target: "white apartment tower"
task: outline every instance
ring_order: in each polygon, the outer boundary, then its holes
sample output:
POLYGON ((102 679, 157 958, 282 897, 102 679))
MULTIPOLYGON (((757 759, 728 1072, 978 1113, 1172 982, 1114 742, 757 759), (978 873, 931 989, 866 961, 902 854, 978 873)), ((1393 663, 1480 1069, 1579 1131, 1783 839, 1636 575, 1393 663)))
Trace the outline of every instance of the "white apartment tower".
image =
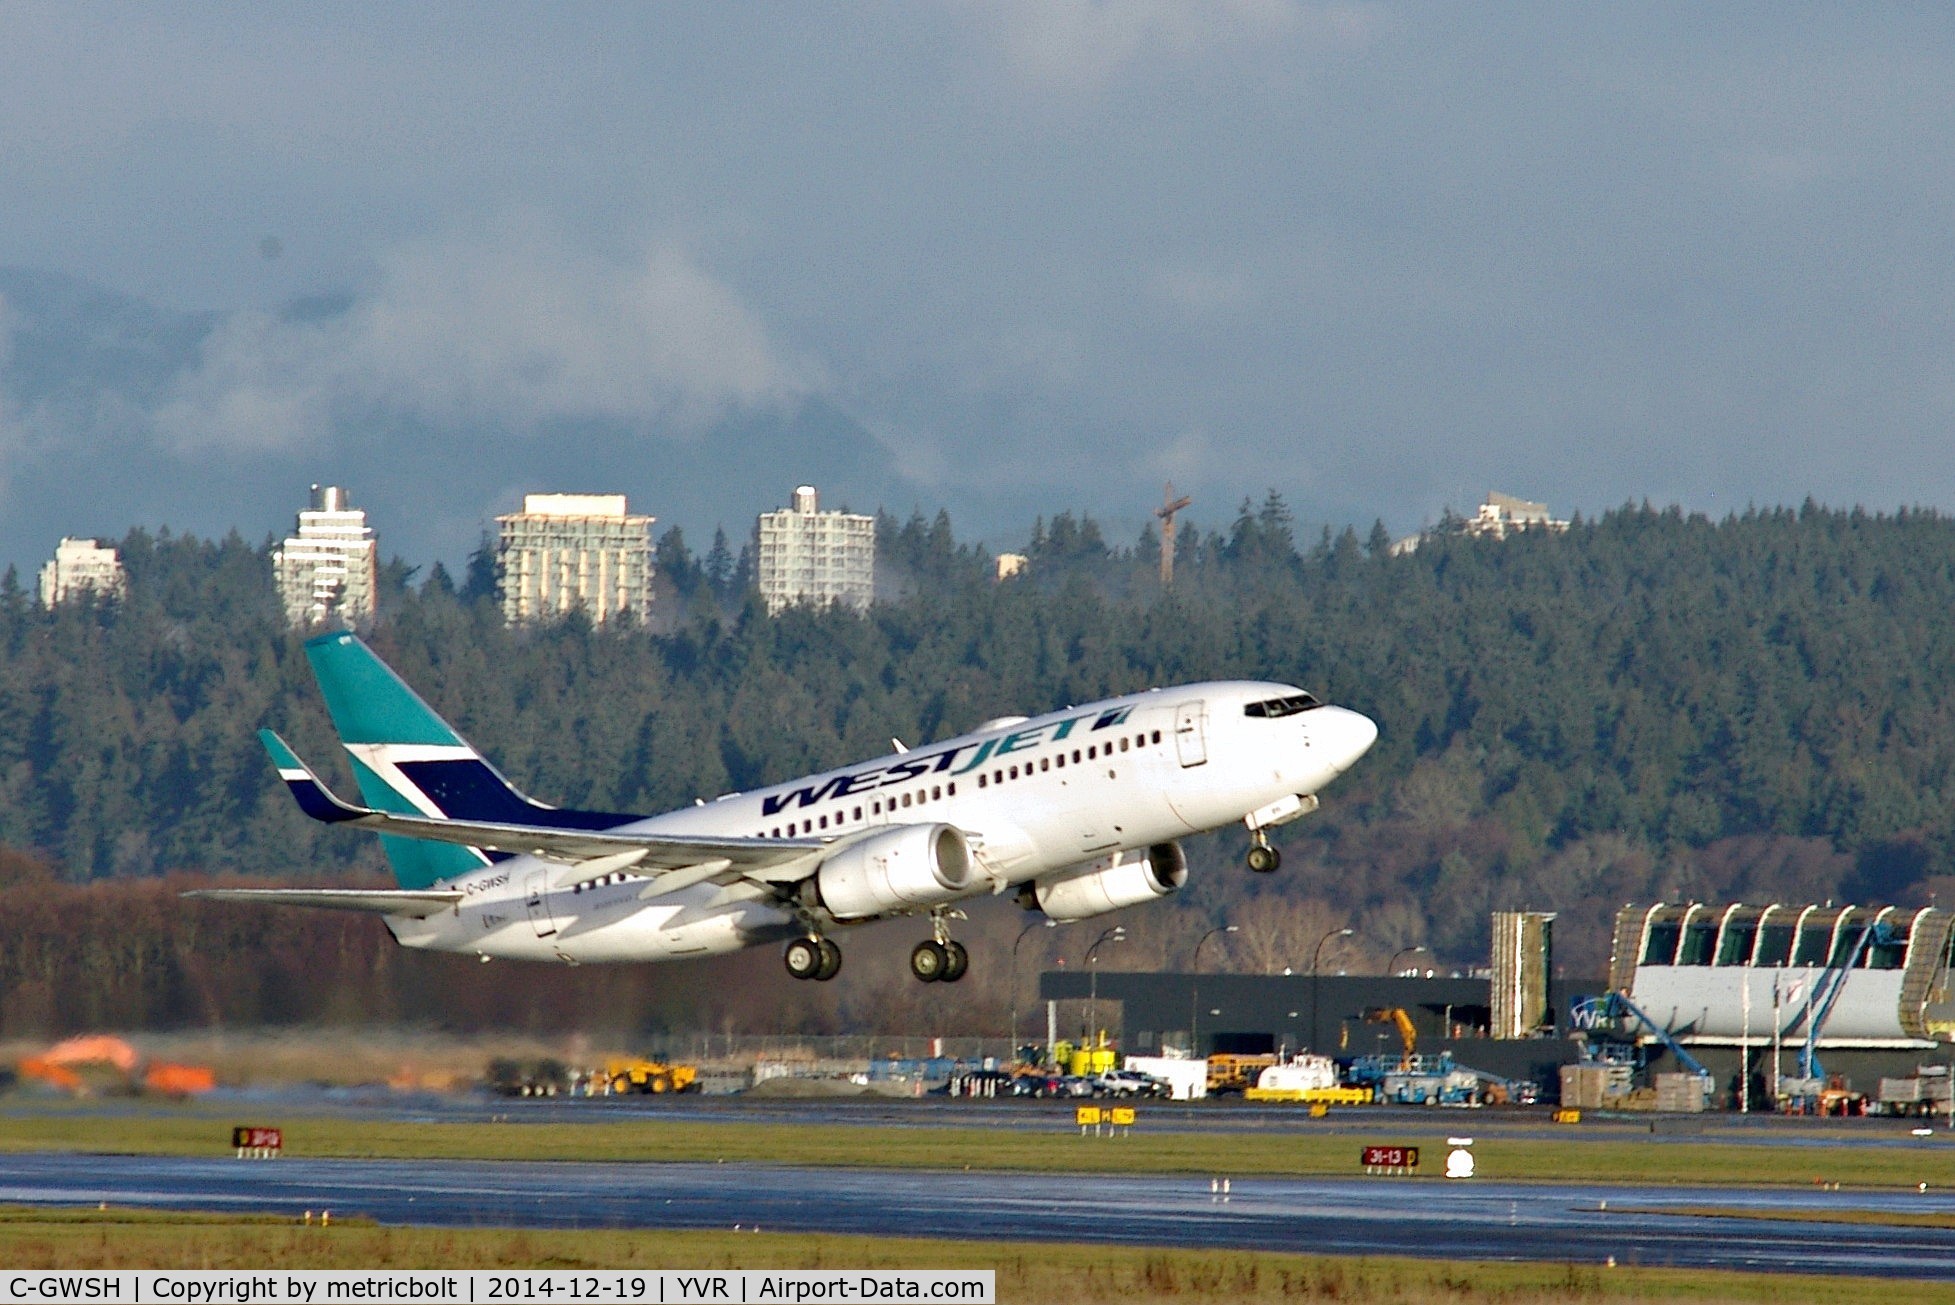
POLYGON ((866 515, 819 511, 816 488, 804 484, 795 489, 791 508, 759 515, 757 526, 757 584, 770 616, 793 604, 842 605, 858 611, 866 610, 874 598, 875 518, 866 515))
POLYGON ((628 515, 626 495, 618 494, 526 494, 521 513, 499 516, 499 591, 504 620, 512 624, 554 619, 580 608, 595 622, 647 618, 652 604, 652 515, 628 515))
POLYGON ((288 621, 295 626, 308 627, 333 622, 350 625, 371 621, 374 615, 377 584, 377 541, 363 510, 351 509, 344 487, 312 485, 310 509, 298 513, 297 532, 271 554, 275 578, 288 621))
POLYGON ((126 591, 126 576, 116 549, 98 546, 96 539, 64 537, 59 542, 55 556, 42 567, 39 578, 40 602, 50 608, 86 593, 92 593, 105 600, 122 598, 126 591))

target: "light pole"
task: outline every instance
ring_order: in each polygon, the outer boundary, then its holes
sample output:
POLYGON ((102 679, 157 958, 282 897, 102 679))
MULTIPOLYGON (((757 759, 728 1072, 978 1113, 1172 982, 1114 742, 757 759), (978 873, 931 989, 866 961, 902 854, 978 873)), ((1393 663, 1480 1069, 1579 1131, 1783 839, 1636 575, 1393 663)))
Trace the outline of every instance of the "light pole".
POLYGON ((1397 973, 1396 966, 1400 957, 1421 952, 1429 952, 1429 948, 1423 945, 1417 945, 1410 947, 1402 948, 1393 954, 1384 972, 1387 977, 1397 973))
POLYGON ((1191 1005, 1190 1054, 1200 1059, 1198 1032, 1199 976, 1199 959, 1202 947, 1208 940, 1219 935, 1239 932, 1239 925, 1228 925, 1211 929, 1202 936, 1194 947, 1190 962, 1191 980, 1191 1005))
POLYGON ((1040 928, 1054 928, 1058 924, 1055 920, 1046 919, 1029 925, 1022 929, 1015 940, 1011 955, 1011 989, 1010 1000, 1011 1010, 1008 1040, 1008 1063, 1014 1063, 1017 1058, 1016 1030, 1017 1008, 1017 968, 1019 947, 1027 935, 1040 928))
POLYGON ((1312 1050, 1316 1050, 1320 1043, 1319 1016, 1320 964, 1322 949, 1333 938, 1355 936, 1355 928, 1346 927, 1326 932, 1320 939, 1314 951, 1311 969, 1311 1009, 1310 1032, 1312 1050))
MULTIPOLYGON (((1089 968, 1089 1014, 1087 1034, 1089 1041, 1096 1036, 1097 1026, 1097 950, 1109 941, 1120 942, 1125 940, 1125 926, 1115 926, 1102 933, 1089 948, 1084 959, 1089 968)), ((1089 1052, 1095 1048, 1089 1044, 1089 1052)))

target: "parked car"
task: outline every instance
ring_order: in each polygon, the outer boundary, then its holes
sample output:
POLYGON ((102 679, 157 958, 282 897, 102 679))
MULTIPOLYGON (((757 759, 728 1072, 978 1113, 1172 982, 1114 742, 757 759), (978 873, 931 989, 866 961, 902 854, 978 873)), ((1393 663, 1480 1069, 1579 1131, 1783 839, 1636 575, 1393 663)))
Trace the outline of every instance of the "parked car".
POLYGON ((1113 1070, 1102 1074, 1093 1081, 1097 1095, 1121 1097, 1167 1097, 1171 1095, 1171 1088, 1166 1082, 1138 1070, 1113 1070))

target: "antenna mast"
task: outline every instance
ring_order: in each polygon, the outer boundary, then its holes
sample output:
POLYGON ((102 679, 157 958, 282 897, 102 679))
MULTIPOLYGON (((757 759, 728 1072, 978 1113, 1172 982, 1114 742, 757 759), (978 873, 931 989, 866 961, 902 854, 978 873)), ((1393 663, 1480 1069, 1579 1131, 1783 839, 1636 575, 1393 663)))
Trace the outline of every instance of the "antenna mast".
POLYGON ((1160 565, 1160 583, 1164 591, 1171 588, 1173 577, 1176 527, 1175 514, 1189 506, 1193 500, 1187 495, 1176 499, 1172 483, 1168 482, 1165 489, 1163 506, 1155 511, 1154 515, 1162 521, 1160 565))

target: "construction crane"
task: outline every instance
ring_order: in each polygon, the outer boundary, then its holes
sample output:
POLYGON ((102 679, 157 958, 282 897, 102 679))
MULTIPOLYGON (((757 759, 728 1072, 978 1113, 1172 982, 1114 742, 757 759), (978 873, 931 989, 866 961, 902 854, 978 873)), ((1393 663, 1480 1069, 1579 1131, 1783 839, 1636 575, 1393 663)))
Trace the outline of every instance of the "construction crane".
POLYGON ((1185 495, 1176 499, 1172 483, 1168 482, 1165 487, 1164 504, 1153 514, 1162 521, 1160 548, 1160 580, 1163 591, 1171 588, 1175 555, 1176 513, 1191 505, 1192 499, 1185 495))

